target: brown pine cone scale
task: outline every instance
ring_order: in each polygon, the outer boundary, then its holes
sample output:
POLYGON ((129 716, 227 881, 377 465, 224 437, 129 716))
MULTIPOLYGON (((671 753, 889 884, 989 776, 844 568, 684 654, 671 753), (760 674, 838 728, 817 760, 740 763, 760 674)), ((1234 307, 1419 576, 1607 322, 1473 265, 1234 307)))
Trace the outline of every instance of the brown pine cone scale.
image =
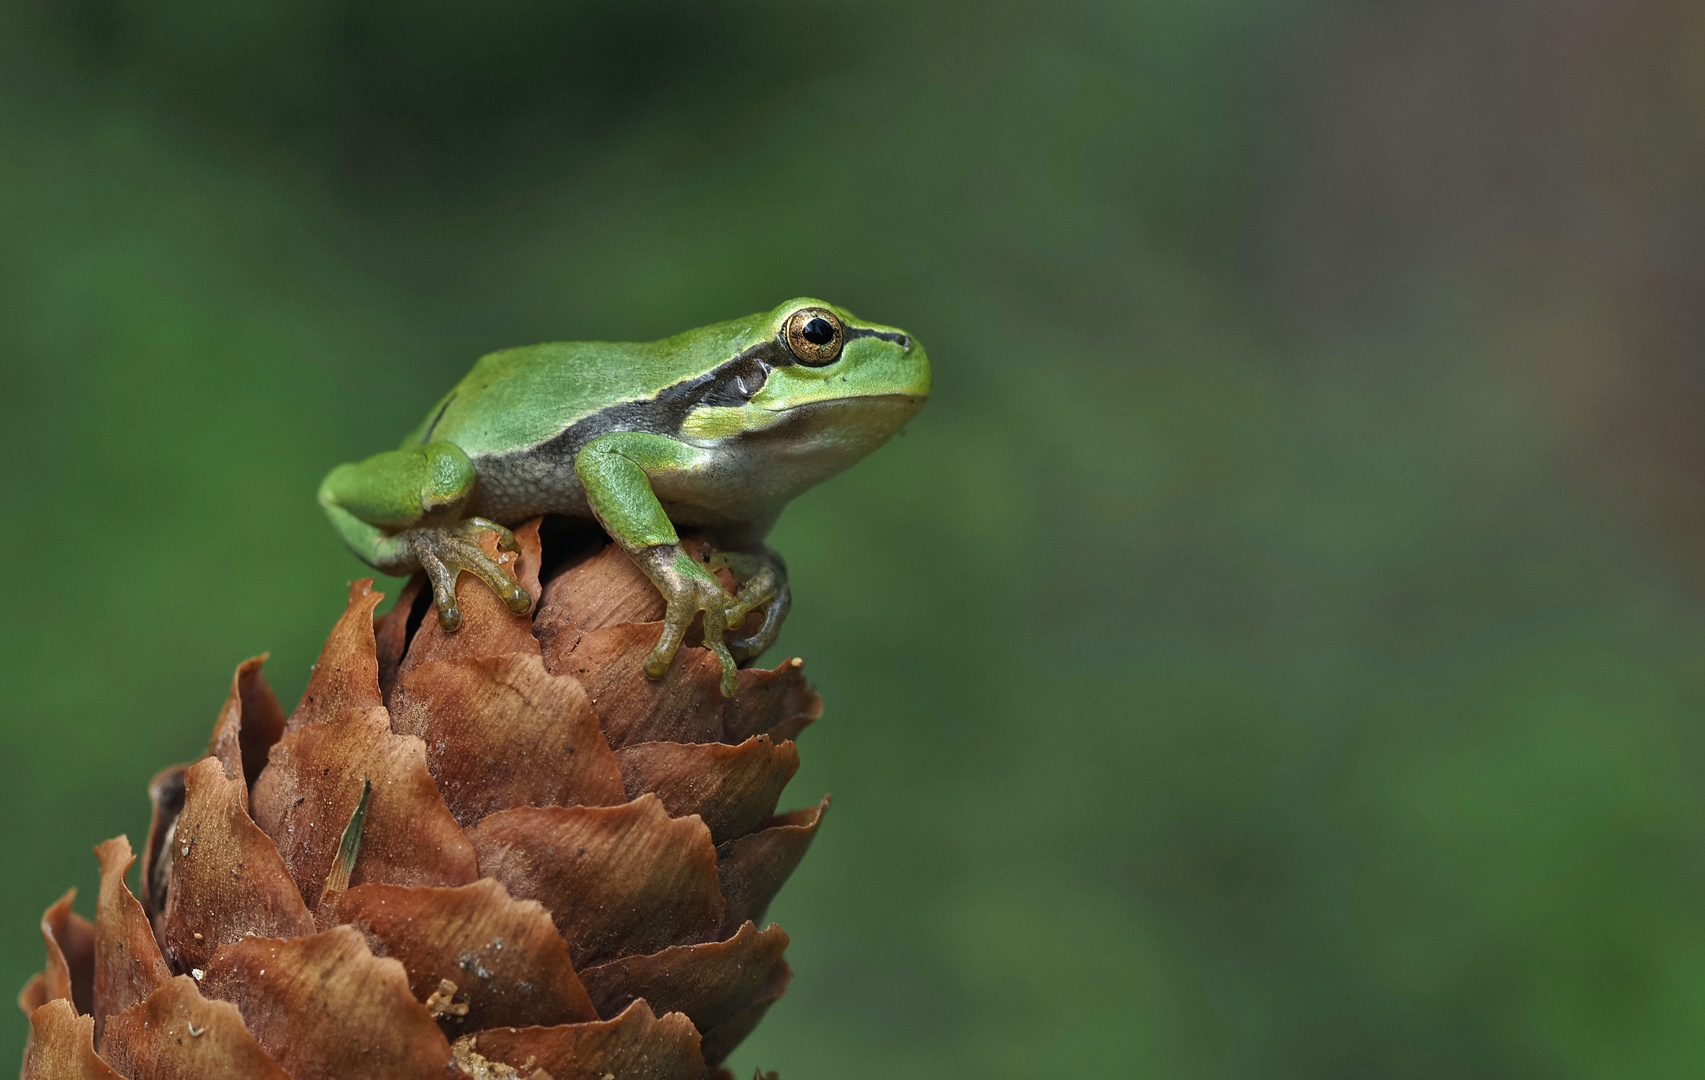
POLYGON ((742 669, 734 698, 721 697, 716 659, 690 639, 663 680, 648 680, 641 663, 660 635, 662 602, 620 549, 542 544, 537 520, 516 531, 519 553, 489 551, 540 599, 533 614, 516 616, 471 576, 458 585, 463 627, 447 635, 427 615, 418 580, 382 618, 370 580, 355 583, 296 709, 287 716, 260 673, 264 656, 239 665, 204 759, 162 771, 149 788, 156 812, 142 856, 140 900, 125 883, 135 856, 124 836, 97 846, 102 879, 93 923, 72 912, 69 892, 42 917, 48 965, 19 995, 31 1025, 24 1080, 425 1080, 703 1080, 752 1030, 790 981, 782 928, 761 926, 769 904, 810 846, 828 803, 777 815, 777 801, 800 764, 794 739, 822 710, 796 659, 771 670, 742 669))

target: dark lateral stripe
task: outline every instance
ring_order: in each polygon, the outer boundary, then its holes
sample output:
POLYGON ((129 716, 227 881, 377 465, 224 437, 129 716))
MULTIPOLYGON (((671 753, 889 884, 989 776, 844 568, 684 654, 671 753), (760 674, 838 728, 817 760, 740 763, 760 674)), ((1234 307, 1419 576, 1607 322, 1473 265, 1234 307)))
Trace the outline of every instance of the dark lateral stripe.
MULTIPOLYGON (((603 434, 615 431, 642 431, 671 436, 677 435, 688 414, 697 406, 743 406, 763 388, 770 370, 799 362, 779 337, 771 337, 752 345, 710 371, 666 387, 650 400, 615 403, 582 418, 550 439, 521 453, 545 456, 555 460, 571 461, 585 443, 603 434)), ((859 327, 846 327, 846 340, 874 337, 904 346, 908 337, 902 333, 859 327)))
POLYGON ((854 327, 848 327, 845 332, 846 340, 849 341, 866 337, 875 337, 905 347, 909 342, 908 336, 900 332, 876 330, 872 328, 854 327))
POLYGON ((614 431, 639 431, 675 436, 693 408, 700 405, 738 406, 746 403, 763 387, 769 370, 793 361, 791 354, 778 340, 770 339, 745 349, 711 371, 666 387, 650 400, 615 403, 578 420, 557 435, 525 453, 543 455, 556 460, 571 461, 583 445, 595 437, 614 431))

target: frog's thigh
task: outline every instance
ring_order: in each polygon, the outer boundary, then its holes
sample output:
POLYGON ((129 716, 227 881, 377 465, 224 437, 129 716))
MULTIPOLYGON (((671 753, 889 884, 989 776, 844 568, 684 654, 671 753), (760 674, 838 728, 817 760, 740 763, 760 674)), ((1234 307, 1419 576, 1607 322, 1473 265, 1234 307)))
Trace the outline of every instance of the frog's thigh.
POLYGON ((337 507, 366 523, 386 529, 412 528, 430 516, 448 516, 471 494, 478 475, 470 459, 459 447, 447 442, 434 442, 379 454, 360 462, 338 466, 323 480, 318 500, 329 509, 337 507))
POLYGON ((619 432, 601 436, 584 446, 576 457, 575 467, 594 513, 607 532, 629 551, 678 542, 678 534, 652 489, 652 477, 704 467, 705 452, 665 436, 638 432, 619 432))
POLYGON ((340 536, 359 557, 383 572, 401 574, 420 568, 414 553, 393 531, 420 525, 429 515, 451 514, 464 502, 474 487, 477 473, 465 453, 451 443, 439 442, 379 454, 360 462, 337 466, 323 481, 317 497, 340 536))

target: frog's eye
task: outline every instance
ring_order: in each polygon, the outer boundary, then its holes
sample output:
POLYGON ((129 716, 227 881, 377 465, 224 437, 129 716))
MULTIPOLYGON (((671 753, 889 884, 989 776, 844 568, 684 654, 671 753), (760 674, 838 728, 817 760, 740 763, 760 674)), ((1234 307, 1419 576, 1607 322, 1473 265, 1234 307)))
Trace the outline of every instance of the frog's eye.
POLYGON ((844 342, 844 329, 838 317, 831 311, 818 307, 806 307, 793 312, 788 318, 784 327, 784 335, 787 346, 800 363, 810 366, 822 366, 833 362, 840 356, 844 342))

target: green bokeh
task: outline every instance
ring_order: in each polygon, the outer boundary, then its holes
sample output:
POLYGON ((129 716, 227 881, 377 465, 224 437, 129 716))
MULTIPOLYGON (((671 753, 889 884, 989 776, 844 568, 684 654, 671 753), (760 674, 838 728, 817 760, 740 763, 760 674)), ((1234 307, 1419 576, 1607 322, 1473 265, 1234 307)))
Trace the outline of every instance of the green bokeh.
MULTIPOLYGON (((482 350, 552 338, 649 339, 812 293, 918 334, 935 362, 935 398, 902 439, 790 508, 774 539, 790 563, 797 602, 778 653, 803 655, 828 702, 786 803, 836 796, 822 836, 771 913, 793 936, 794 988, 733 1061, 794 1080, 875 1077, 1669 1077, 1705 1075, 1705 755, 1700 580, 1665 511, 1701 512, 1687 469, 1648 446, 1645 402, 1698 392, 1665 390, 1664 352, 1700 342, 1681 284, 1698 284, 1705 83, 1693 76, 1705 26, 1683 3, 1590 4, 1587 31, 1536 4, 1184 2, 455 5, 391 0, 146 4, 138 0, 0 1, 0 437, 6 613, 0 624, 0 739, 6 756, 0 985, 19 985, 42 963, 36 916, 68 883, 94 894, 94 842, 144 831, 149 775, 200 751, 235 663, 267 649, 272 682, 292 701, 358 566, 319 516, 312 491, 329 466, 393 444, 482 350)), ((0 1062, 18 1059, 26 1023, 0 1025, 0 1062)))

